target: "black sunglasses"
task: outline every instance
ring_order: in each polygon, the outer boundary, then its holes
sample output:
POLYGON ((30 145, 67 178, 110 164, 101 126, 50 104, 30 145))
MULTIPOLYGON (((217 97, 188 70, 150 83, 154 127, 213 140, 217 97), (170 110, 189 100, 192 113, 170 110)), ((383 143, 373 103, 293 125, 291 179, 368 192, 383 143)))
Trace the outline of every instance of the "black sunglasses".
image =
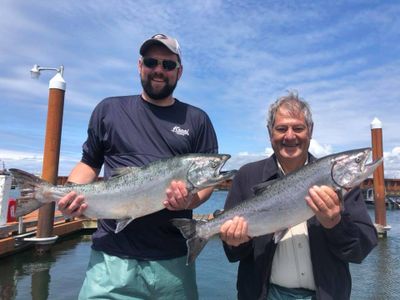
POLYGON ((161 65, 165 71, 171 71, 175 69, 180 67, 180 63, 172 60, 165 60, 157 59, 149 57, 144 57, 142 60, 144 65, 149 68, 154 68, 159 65, 161 65))

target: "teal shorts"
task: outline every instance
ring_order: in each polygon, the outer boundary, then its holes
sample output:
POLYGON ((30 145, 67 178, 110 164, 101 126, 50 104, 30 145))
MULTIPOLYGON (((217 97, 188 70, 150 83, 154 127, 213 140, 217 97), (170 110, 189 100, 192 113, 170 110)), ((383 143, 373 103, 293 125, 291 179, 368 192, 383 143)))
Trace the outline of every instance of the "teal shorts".
POLYGON ((269 288, 269 292, 266 299, 269 300, 314 300, 316 299, 315 295, 315 291, 307 290, 309 289, 297 288, 287 288, 277 285, 270 283, 269 288))
POLYGON ((195 263, 186 267, 186 256, 168 260, 152 261, 140 261, 133 259, 123 259, 115 256, 111 256, 99 251, 92 250, 91 255, 84 282, 79 295, 79 299, 166 299, 187 299, 194 300, 198 299, 195 269, 195 263))

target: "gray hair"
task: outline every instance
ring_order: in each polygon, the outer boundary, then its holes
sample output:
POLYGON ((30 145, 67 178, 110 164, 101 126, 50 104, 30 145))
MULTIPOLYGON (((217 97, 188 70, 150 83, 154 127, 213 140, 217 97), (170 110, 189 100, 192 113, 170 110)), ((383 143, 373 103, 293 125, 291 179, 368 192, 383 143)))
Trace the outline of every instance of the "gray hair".
POLYGON ((272 135, 272 131, 275 121, 276 114, 279 108, 282 106, 286 108, 291 116, 297 116, 301 113, 305 114, 304 115, 305 121, 309 131, 311 135, 313 128, 313 123, 311 110, 309 104, 303 99, 299 97, 297 91, 289 91, 289 94, 285 96, 279 97, 275 102, 270 105, 267 116, 267 126, 270 136, 272 135))

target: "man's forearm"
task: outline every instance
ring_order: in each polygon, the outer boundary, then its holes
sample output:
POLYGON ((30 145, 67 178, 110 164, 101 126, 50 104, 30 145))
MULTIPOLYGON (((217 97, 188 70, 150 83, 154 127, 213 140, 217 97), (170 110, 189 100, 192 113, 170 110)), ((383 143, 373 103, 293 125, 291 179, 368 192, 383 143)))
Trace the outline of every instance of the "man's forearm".
POLYGON ((214 188, 213 187, 209 187, 200 191, 193 195, 193 199, 192 199, 188 209, 193 209, 199 206, 207 200, 208 200, 212 193, 214 188))
POLYGON ((83 184, 90 183, 94 181, 97 177, 99 173, 100 170, 96 169, 93 168, 81 162, 80 162, 73 169, 68 177, 68 182, 72 183, 83 184))

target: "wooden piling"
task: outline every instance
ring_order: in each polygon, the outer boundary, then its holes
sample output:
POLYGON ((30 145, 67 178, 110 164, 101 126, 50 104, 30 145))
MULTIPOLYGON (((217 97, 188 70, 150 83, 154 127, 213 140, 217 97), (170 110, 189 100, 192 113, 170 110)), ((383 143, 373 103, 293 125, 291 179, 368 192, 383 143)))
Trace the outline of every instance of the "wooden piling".
MULTIPOLYGON (((53 184, 57 183, 59 160, 61 140, 62 124, 64 103, 65 87, 65 82, 60 73, 57 73, 50 81, 49 89, 48 106, 45 143, 44 149, 42 173, 42 178, 48 182, 53 184)), ((39 213, 37 233, 36 238, 53 237, 53 224, 55 207, 55 203, 53 202, 43 206, 39 209, 39 213)), ((39 254, 48 251, 51 245, 36 244, 36 249, 39 254)))
MULTIPOLYGON (((375 214, 375 225, 377 229, 379 237, 386 237, 388 228, 386 221, 385 189, 384 178, 384 167, 382 162, 373 173, 374 200, 375 214)), ((382 128, 382 124, 376 117, 371 124, 372 153, 372 159, 375 160, 379 158, 383 157, 383 147, 382 128)))

